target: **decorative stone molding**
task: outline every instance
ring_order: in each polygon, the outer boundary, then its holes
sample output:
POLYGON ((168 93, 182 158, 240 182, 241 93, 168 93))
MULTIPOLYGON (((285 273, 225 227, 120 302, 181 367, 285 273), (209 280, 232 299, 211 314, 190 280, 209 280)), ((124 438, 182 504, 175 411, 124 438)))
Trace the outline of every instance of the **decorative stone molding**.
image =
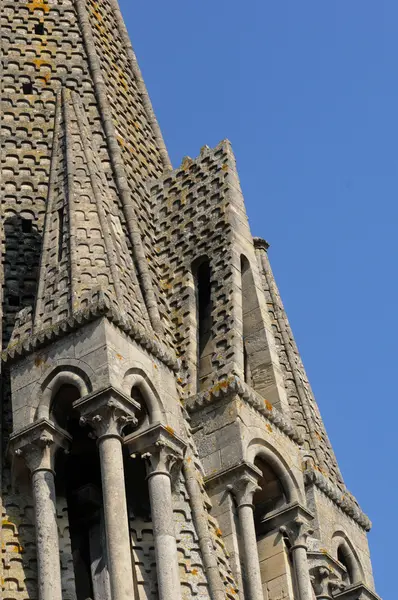
POLYGON ((21 315, 21 330, 14 330, 13 335, 7 349, 1 354, 3 362, 11 362, 36 351, 65 336, 75 330, 102 317, 105 317, 134 341, 174 371, 178 371, 179 363, 174 354, 145 330, 136 324, 108 300, 102 291, 90 300, 88 307, 74 312, 66 318, 47 328, 35 329, 25 332, 25 315, 21 315))
POLYGON ((47 419, 43 419, 15 432, 10 436, 9 447, 14 456, 18 458, 23 458, 31 473, 41 470, 53 471, 54 467, 54 459, 56 451, 61 448, 66 451, 68 451, 71 439, 68 433, 47 419))
POLYGON ((136 424, 137 420, 135 416, 135 412, 140 410, 139 404, 135 401, 114 388, 109 386, 74 402, 72 407, 80 413, 80 422, 81 426, 90 425, 94 431, 96 437, 101 439, 105 436, 109 436, 120 437, 123 428, 128 424, 136 424))
POLYGON ((171 468, 177 462, 182 461, 187 444, 175 434, 171 427, 168 427, 161 424, 157 424, 149 428, 138 434, 131 434, 125 438, 124 443, 127 447, 130 454, 134 459, 138 454, 144 459, 148 461, 149 469, 149 476, 155 473, 164 473, 170 475, 171 468))
POLYGON ((368 517, 364 514, 357 504, 355 500, 348 492, 344 493, 311 464, 307 464, 304 473, 305 486, 315 485, 319 489, 345 513, 349 516, 367 532, 371 529, 372 524, 368 517))
POLYGON ((193 413, 208 405, 220 399, 229 395, 236 394, 241 399, 260 413, 291 439, 300 445, 303 440, 295 429, 290 421, 269 402, 262 397, 236 375, 231 374, 207 390, 189 398, 185 402, 185 407, 189 413, 193 413))
POLYGON ((265 239, 258 237, 253 237, 253 244, 255 249, 262 249, 266 251, 269 249, 270 245, 265 239))

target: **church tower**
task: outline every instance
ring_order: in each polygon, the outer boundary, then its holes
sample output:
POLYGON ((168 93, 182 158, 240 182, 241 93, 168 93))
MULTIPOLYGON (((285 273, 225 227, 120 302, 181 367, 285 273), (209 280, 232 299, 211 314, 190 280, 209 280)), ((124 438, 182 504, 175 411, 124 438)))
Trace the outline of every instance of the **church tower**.
POLYGON ((3 70, 1 84, 1 206, 2 358, 0 492, 1 512, 1 599, 5 600, 376 600, 367 537, 371 524, 345 486, 298 351, 269 262, 267 242, 251 235, 231 144, 225 140, 215 148, 203 147, 197 159, 186 157, 177 169, 172 167, 116 0, 1 0, 3 70))

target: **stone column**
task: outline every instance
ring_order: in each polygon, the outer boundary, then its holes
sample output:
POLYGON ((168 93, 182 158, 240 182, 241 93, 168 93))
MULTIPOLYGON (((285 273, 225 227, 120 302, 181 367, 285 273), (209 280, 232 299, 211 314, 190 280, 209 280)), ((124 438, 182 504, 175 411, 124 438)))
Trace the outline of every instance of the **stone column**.
POLYGON ((177 550, 175 534, 170 471, 173 464, 182 459, 186 446, 185 442, 176 436, 171 429, 158 424, 146 430, 141 434, 128 436, 125 441, 130 453, 134 457, 138 454, 147 461, 148 482, 154 538, 159 600, 182 600, 177 550))
POLYGON ((245 586, 247 600, 264 600, 262 584, 255 526, 253 508, 253 497, 255 492, 260 489, 258 485, 258 470, 253 466, 245 463, 236 475, 236 480, 232 483, 227 485, 227 489, 232 493, 236 501, 238 514, 240 536, 241 540, 243 577, 245 586))
POLYGON ((129 422, 136 422, 134 415, 135 410, 139 409, 139 404, 111 387, 76 401, 73 406, 80 412, 82 425, 90 425, 98 439, 101 469, 103 503, 107 549, 107 558, 112 600, 134 600, 134 593, 130 534, 129 530, 123 461, 121 430, 129 422))
POLYGON ((298 600, 312 600, 313 596, 307 556, 307 537, 314 532, 308 525, 307 521, 297 516, 289 525, 280 527, 280 532, 288 538, 291 544, 290 551, 292 556, 298 592, 298 600))
POLYGON ((14 452, 14 456, 23 458, 31 473, 32 485, 35 513, 36 545, 38 568, 38 591, 40 600, 62 600, 62 591, 59 546, 56 507, 56 501, 54 475, 54 460, 56 451, 60 448, 67 449, 70 441, 69 435, 45 418, 13 434, 10 438, 10 446, 14 452))

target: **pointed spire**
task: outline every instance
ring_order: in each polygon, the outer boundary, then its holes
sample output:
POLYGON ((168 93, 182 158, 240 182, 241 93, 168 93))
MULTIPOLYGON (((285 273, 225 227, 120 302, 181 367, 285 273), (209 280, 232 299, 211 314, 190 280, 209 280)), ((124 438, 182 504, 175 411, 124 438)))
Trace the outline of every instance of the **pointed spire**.
POLYGON ((267 251, 269 246, 268 242, 260 238, 253 238, 261 273, 269 312, 271 316, 276 333, 275 338, 280 361, 285 373, 285 385, 291 410, 292 420, 305 441, 304 458, 308 460, 328 478, 332 480, 340 486, 344 488, 344 482, 329 440, 302 361, 279 292, 271 267, 267 251))
POLYGON ((51 170, 38 289, 33 325, 33 331, 48 327, 82 309, 102 296, 119 311, 122 317, 129 317, 139 326, 150 330, 148 314, 137 279, 136 272, 119 215, 116 196, 103 171, 99 152, 79 97, 68 89, 63 89, 57 100, 51 170))

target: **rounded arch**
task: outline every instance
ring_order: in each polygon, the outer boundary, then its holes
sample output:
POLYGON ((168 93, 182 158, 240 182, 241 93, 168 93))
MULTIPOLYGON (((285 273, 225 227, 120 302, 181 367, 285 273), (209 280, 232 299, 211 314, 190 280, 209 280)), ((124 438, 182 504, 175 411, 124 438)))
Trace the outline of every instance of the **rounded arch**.
POLYGON ((248 459, 252 464, 259 459, 269 465, 279 479, 286 497, 286 501, 290 504, 299 501, 303 501, 302 492, 296 479, 292 473, 290 468, 286 460, 277 450, 260 438, 251 440, 247 448, 248 459))
POLYGON ((36 420, 44 418, 50 419, 51 403, 55 396, 62 386, 68 385, 72 386, 78 390, 80 397, 87 395, 92 391, 92 385, 91 380, 86 371, 81 368, 68 363, 58 365, 44 375, 41 381, 38 385, 39 388, 38 393, 40 398, 36 414, 36 420))
POLYGON ((340 530, 334 533, 332 537, 332 545, 334 556, 347 570, 348 582, 349 584, 353 584, 363 580, 363 571, 359 557, 347 534, 344 531, 340 530))
POLYGON ((165 420, 165 412, 159 395, 155 387, 145 372, 141 369, 134 367, 127 370, 124 376, 123 383, 123 388, 126 393, 131 396, 135 388, 138 389, 144 400, 148 413, 150 425, 165 420))

